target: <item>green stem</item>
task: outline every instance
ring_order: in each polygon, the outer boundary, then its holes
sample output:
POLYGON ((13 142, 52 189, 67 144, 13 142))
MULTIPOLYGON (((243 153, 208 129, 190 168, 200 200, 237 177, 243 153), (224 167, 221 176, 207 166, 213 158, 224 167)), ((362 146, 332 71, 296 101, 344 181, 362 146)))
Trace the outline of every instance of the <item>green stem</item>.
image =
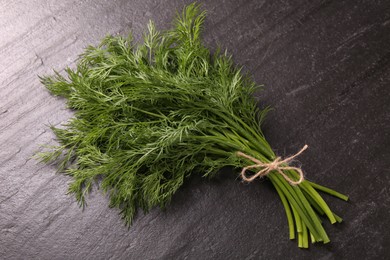
POLYGON ((302 232, 299 232, 298 235, 298 247, 301 248, 303 247, 303 236, 302 232))
POLYGON ((337 222, 340 223, 343 221, 341 217, 334 213, 333 214, 337 222))
MULTIPOLYGON (((220 112, 215 110, 211 110, 225 121, 229 123, 232 127, 232 128, 236 129, 240 132, 239 133, 243 135, 243 137, 247 138, 253 146, 255 146, 256 150, 260 150, 259 151, 261 157, 266 157, 266 159, 271 160, 275 157, 271 149, 264 148, 270 145, 265 141, 265 139, 260 137, 255 133, 254 132, 254 136, 248 133, 248 131, 246 130, 236 122, 230 118, 235 116, 231 115, 227 116, 220 112), (264 145, 262 146, 257 144, 260 142, 264 145)), ((249 131, 253 134, 253 130, 249 131)))
POLYGON ((313 235, 309 232, 310 234, 311 243, 315 243, 316 241, 313 235))
POLYGON ((289 229, 289 237, 291 240, 295 238, 295 232, 294 223, 291 211, 290 206, 285 196, 281 190, 277 185, 274 185, 275 188, 280 197, 280 198, 285 209, 285 211, 287 218, 289 229))
POLYGON ((295 221, 297 232, 297 233, 301 233, 302 231, 302 221, 296 209, 292 206, 291 206, 293 213, 295 221))
POLYGON ((303 192, 305 196, 308 200, 309 202, 321 216, 322 214, 323 216, 324 212, 320 206, 318 204, 310 195, 305 189, 302 189, 303 192))
POLYGON ((343 201, 348 201, 349 199, 349 197, 334 190, 323 186, 310 181, 305 181, 308 183, 314 188, 318 190, 322 191, 340 199, 345 200, 343 201))
POLYGON ((302 247, 304 248, 308 248, 308 230, 304 222, 302 220, 302 230, 303 228, 302 235, 302 247))
POLYGON ((167 118, 166 116, 157 114, 147 111, 144 110, 136 107, 134 106, 130 106, 130 109, 132 109, 142 113, 150 115, 156 117, 164 119, 168 119, 167 118))
POLYGON ((327 204, 323 199, 315 190, 315 189, 306 182, 305 184, 305 181, 301 183, 301 185, 308 193, 318 204, 322 209, 325 213, 329 219, 329 220, 333 225, 336 221, 336 220, 332 212, 327 204))

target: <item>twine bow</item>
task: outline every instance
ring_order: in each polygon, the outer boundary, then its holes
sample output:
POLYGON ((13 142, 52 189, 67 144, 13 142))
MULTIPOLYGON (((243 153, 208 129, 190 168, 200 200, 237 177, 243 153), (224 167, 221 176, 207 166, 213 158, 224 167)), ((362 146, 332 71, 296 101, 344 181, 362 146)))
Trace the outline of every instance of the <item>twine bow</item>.
POLYGON ((241 152, 237 152, 237 155, 245 158, 255 163, 255 164, 244 167, 241 172, 241 176, 244 181, 250 182, 259 177, 263 177, 267 175, 271 172, 275 170, 281 175, 292 185, 296 185, 301 183, 304 179, 303 173, 301 169, 297 167, 289 166, 282 166, 283 164, 287 164, 302 153, 302 152, 308 148, 308 145, 305 145, 299 152, 281 161, 281 157, 277 157, 274 161, 268 163, 264 163, 257 159, 251 156, 241 152), (294 170, 301 176, 297 182, 293 180, 282 171, 286 170, 294 170), (255 174, 249 177, 246 175, 246 171, 254 168, 263 168, 255 174))

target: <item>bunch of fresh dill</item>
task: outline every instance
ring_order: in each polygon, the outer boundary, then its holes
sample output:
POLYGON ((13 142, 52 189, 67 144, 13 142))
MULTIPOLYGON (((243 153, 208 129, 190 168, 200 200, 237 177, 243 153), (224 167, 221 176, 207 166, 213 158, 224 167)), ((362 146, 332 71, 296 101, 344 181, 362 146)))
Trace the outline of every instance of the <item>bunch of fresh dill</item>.
MULTIPOLYGON (((82 55, 75 70, 67 69, 67 79, 59 74, 41 78, 42 83, 54 94, 66 98, 68 107, 75 111, 74 117, 61 128, 52 127, 60 144, 38 155, 45 163, 58 162, 59 170, 73 177, 69 190, 83 206, 85 202, 85 196, 91 189, 93 183, 98 182, 101 188, 109 194, 111 207, 119 207, 126 223, 130 225, 138 209, 146 211, 156 206, 165 207, 188 176, 193 173, 212 176, 225 166, 240 168, 254 163, 237 155, 237 151, 252 156, 265 163, 274 161, 276 157, 260 129, 260 124, 268 109, 260 111, 252 95, 257 88, 256 84, 233 65, 230 57, 217 51, 213 56, 201 43, 200 35, 205 15, 196 4, 190 4, 175 20, 173 29, 161 32, 156 31, 154 24, 150 22, 142 45, 135 45, 131 35, 127 38, 108 36, 96 47, 89 46, 82 55)), ((305 180, 298 185, 290 185, 283 176, 274 171, 266 175, 275 187, 285 208, 288 220, 291 240, 297 232, 299 247, 308 247, 309 234, 313 242, 320 241, 327 243, 329 239, 317 214, 326 214, 331 223, 342 220, 333 213, 316 190, 322 190, 343 199, 347 197, 329 189, 305 180)), ((285 169, 285 174, 294 180, 298 178, 297 171, 285 169)))

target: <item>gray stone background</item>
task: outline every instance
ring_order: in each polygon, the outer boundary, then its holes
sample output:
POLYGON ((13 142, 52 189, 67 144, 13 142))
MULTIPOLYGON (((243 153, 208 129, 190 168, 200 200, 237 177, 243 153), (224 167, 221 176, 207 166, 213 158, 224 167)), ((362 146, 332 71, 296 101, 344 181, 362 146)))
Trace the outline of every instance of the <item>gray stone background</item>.
POLYGON ((108 199, 96 190, 89 196, 87 208, 83 211, 77 206, 73 197, 66 195, 68 177, 55 174, 55 167, 42 165, 30 158, 41 144, 53 143, 53 136, 46 124, 62 124, 73 114, 64 107, 64 100, 51 96, 41 85, 37 76, 74 66, 77 57, 88 44, 97 44, 105 34, 124 34, 131 30, 139 38, 148 20, 153 18, 159 28, 168 28, 176 10, 181 10, 188 1, 152 1, 32 0, 28 1, 0 0, 0 259, 386 259, 390 254, 390 187, 390 12, 390 1, 203 1, 203 8, 208 11, 203 42, 213 50, 218 45, 228 49, 236 61, 265 89, 257 95, 260 106, 270 105, 274 108, 264 126, 265 134, 277 153, 283 156, 297 152, 306 142, 310 147, 299 159, 308 178, 349 195, 351 200, 347 203, 325 196, 331 206, 346 221, 339 225, 325 225, 332 241, 329 245, 314 245, 308 250, 297 249, 296 241, 289 241, 286 217, 278 196, 268 181, 257 181, 249 185, 239 182, 238 173, 227 168, 217 180, 207 181, 195 176, 189 179, 166 210, 155 209, 147 215, 139 214, 131 228, 126 228, 116 209, 108 209, 108 199))

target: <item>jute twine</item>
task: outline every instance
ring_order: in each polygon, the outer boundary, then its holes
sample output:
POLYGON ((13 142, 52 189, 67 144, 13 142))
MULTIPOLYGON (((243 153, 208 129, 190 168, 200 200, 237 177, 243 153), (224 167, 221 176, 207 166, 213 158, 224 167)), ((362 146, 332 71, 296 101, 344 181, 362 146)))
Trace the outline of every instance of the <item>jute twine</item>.
POLYGON ((245 158, 255 163, 255 164, 244 167, 241 172, 241 176, 243 180, 247 182, 251 182, 259 177, 263 177, 269 174, 273 171, 275 171, 281 175, 292 185, 296 185, 302 183, 304 179, 303 173, 301 169, 297 167, 289 166, 282 166, 287 164, 292 161, 295 157, 299 156, 302 152, 308 148, 308 145, 305 145, 299 152, 281 161, 281 157, 277 157, 274 161, 268 163, 264 163, 257 159, 251 156, 239 151, 237 155, 245 158), (295 181, 288 176, 282 171, 287 170, 295 170, 300 176, 299 180, 295 181), (261 168, 257 173, 249 177, 246 175, 246 171, 254 168, 261 168))

